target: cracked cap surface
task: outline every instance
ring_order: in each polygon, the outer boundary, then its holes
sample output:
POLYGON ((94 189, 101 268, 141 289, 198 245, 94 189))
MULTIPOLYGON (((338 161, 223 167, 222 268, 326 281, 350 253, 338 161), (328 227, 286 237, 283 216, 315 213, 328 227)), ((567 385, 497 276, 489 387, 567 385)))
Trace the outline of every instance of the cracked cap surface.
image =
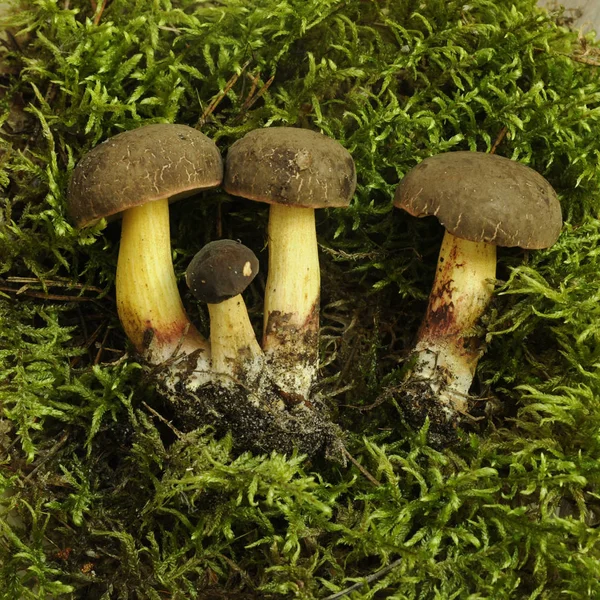
POLYGON ((186 270, 186 282, 194 297, 200 301, 210 304, 218 304, 243 292, 256 276, 259 270, 259 262, 252 250, 239 242, 233 240, 223 239, 206 244, 193 258, 186 270))
POLYGON ((231 194, 266 203, 311 208, 339 207, 348 206, 356 188, 356 172, 354 162, 349 152, 337 141, 312 130, 286 127, 272 127, 251 131, 231 146, 226 159, 224 189, 231 194))
POLYGON ((484 153, 459 151, 428 157, 406 174, 396 189, 394 205, 417 217, 436 216, 442 225, 453 235, 466 240, 491 243, 500 246, 516 246, 526 249, 539 249, 549 247, 558 239, 562 226, 562 218, 559 200, 554 190, 547 180, 534 170, 520 163, 495 155, 484 153))
POLYGON ((199 131, 185 125, 169 124, 152 124, 119 134, 103 142, 90 151, 75 167, 68 190, 68 210, 77 227, 84 227, 93 224, 101 219, 117 215, 126 209, 159 199, 168 198, 172 201, 190 195, 199 190, 215 187, 221 183, 223 170, 221 155, 213 141, 199 131))

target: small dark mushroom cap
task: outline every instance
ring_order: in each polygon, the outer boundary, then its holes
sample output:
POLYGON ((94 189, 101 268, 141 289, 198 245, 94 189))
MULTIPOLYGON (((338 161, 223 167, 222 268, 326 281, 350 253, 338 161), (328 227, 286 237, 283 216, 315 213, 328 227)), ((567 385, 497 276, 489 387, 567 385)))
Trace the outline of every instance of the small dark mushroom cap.
POLYGON ((227 154, 225 172, 224 189, 231 194, 262 202, 300 207, 322 208, 327 207, 343 207, 349 205, 356 186, 356 172, 354 162, 349 152, 337 141, 311 130, 285 127, 273 127, 253 130, 232 145, 227 154))
POLYGON ((78 227, 91 225, 103 218, 114 216, 129 208, 167 197, 172 201, 192 194, 196 191, 217 186, 221 183, 223 170, 221 155, 213 141, 199 131, 185 125, 169 124, 152 124, 119 134, 105 141, 90 151, 74 169, 68 192, 68 207, 70 215, 78 227))
POLYGON ((258 259, 250 249, 239 242, 227 239, 212 242, 203 247, 193 258, 186 271, 186 282, 193 295, 200 301, 210 304, 218 304, 243 292, 255 277, 259 269, 258 259))
POLYGON ((561 206, 554 189, 540 174, 525 165, 499 156, 484 153, 460 151, 441 154, 427 158, 409 172, 403 179, 396 190, 394 204, 416 217, 435 215, 446 230, 457 237, 478 242, 486 242, 501 246, 516 246, 527 249, 537 249, 549 247, 558 239, 562 226, 561 206))

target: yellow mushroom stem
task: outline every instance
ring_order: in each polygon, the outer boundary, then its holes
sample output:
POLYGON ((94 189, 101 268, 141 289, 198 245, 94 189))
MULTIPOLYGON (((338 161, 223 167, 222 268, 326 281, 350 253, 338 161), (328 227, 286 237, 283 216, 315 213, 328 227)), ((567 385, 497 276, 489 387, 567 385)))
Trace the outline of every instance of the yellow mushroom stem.
POLYGON ((188 354, 196 350, 203 350, 202 355, 208 359, 209 346, 207 342, 191 323, 184 309, 180 296, 172 263, 169 218, 169 204, 167 199, 161 199, 124 211, 116 277, 117 311, 124 330, 138 352, 153 364, 159 364, 177 355, 188 354))
POLYGON ((271 205, 268 230, 269 256, 269 269, 265 294, 263 342, 263 349, 273 372, 274 380, 283 393, 299 401, 308 397, 315 380, 318 367, 319 306, 320 294, 320 273, 315 223, 314 209, 271 205))
POLYGON ((458 238, 446 231, 439 256, 435 280, 430 296, 426 315, 418 334, 415 349, 418 358, 410 378, 429 381, 432 390, 444 406, 448 407, 449 414, 466 411, 468 394, 481 352, 481 342, 473 333, 473 328, 485 310, 492 296, 496 269, 496 246, 483 242, 474 242, 458 238))
POLYGON ((258 343, 248 315, 245 303, 241 295, 237 295, 218 304, 208 304, 210 320, 210 331, 212 370, 218 374, 230 376, 239 383, 244 384, 253 381, 261 375, 264 367, 264 355, 258 343))

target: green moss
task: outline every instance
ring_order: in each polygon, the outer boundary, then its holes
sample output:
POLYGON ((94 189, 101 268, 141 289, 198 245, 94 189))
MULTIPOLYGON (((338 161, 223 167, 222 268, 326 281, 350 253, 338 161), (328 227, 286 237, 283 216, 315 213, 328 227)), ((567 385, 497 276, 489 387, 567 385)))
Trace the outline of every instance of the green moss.
MULTIPOLYGON (((12 19, 15 27, 30 33, 11 38, 3 48, 0 75, 0 386, 1 420, 0 594, 1 598, 324 598, 363 580, 353 598, 592 598, 600 595, 600 407, 598 265, 600 173, 598 50, 535 8, 533 0, 412 1, 346 0, 110 1, 102 13, 87 0, 34 0, 12 19), (152 387, 152 372, 136 363, 116 317, 113 282, 119 231, 115 224, 77 233, 65 214, 65 188, 76 161, 102 139, 142 123, 173 121, 200 125, 223 149, 254 127, 279 124, 319 128, 349 147, 357 163, 358 189, 352 208, 319 215, 323 263, 322 388, 339 421, 348 431, 347 448, 373 477, 367 478, 356 468, 293 456, 240 454, 209 429, 182 434, 170 421, 177 417, 152 387), (498 275, 502 282, 483 324, 490 344, 478 370, 477 392, 490 401, 456 447, 441 452, 427 445, 427 429, 412 433, 386 391, 395 381, 423 313, 442 233, 436 222, 408 218, 390 208, 394 184, 421 158, 452 149, 490 150, 495 144, 497 153, 527 163, 547 177, 559 192, 567 225, 556 247, 536 253, 501 249, 498 275), (395 568, 365 579, 399 558, 395 568)), ((172 206, 174 256, 179 276, 198 247, 217 236, 217 228, 252 247, 265 265, 265 211, 216 191, 172 206)), ((246 296, 253 320, 261 322, 261 281, 246 296)), ((183 293, 190 315, 206 330, 206 315, 183 293)))

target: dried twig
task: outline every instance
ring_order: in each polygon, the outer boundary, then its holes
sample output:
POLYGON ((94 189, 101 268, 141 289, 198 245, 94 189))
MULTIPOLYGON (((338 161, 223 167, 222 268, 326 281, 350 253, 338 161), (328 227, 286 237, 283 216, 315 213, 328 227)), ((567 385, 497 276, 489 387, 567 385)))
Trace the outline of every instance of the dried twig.
MULTIPOLYGON (((272 76, 260 89, 254 96, 249 95, 248 97, 242 106, 238 115, 231 121, 234 123, 240 120, 243 116, 255 103, 255 102, 261 98, 274 81, 274 76, 272 76)), ((251 93, 253 93, 255 88, 251 88, 251 93)))
POLYGON ((363 406, 358 405, 346 404, 341 405, 343 407, 361 411, 370 411, 376 408, 392 397, 393 393, 404 386, 400 386, 400 388, 390 388, 386 389, 383 393, 379 395, 375 401, 371 404, 363 406))
POLYGON ((216 208, 216 233, 217 239, 221 239, 223 235, 222 211, 222 203, 218 201, 216 208))
POLYGON ((252 60, 248 59, 241 67, 240 73, 234 73, 233 75, 226 84, 222 91, 216 96, 212 100, 204 111, 197 123, 195 128, 200 128, 205 124, 208 118, 235 84, 252 60))
POLYGON ((35 298, 39 298, 49 300, 72 302, 89 302, 97 300, 97 298, 93 298, 77 296, 63 295, 49 294, 42 292, 35 291, 24 288, 16 289, 5 286, 0 286, 0 291, 12 293, 19 295, 23 295, 35 298))
POLYGON ((260 76, 260 71, 258 71, 255 75, 247 74, 250 79, 252 83, 250 90, 248 93, 246 100, 244 104, 244 105, 251 100, 252 96, 253 97, 257 87, 260 76))
POLYGON ((45 456, 43 456, 35 467, 23 480, 25 482, 29 481, 42 466, 55 455, 68 439, 69 433, 67 430, 48 452, 45 456))
POLYGON ((166 425, 175 434, 178 439, 182 439, 184 436, 184 434, 174 426, 171 422, 166 419, 144 401, 141 402, 147 410, 153 415, 166 425))
POLYGON ((503 127, 500 131, 490 151, 490 154, 494 154, 506 135, 507 131, 507 127, 503 127))
POLYGON ((343 453, 359 470, 371 483, 377 487, 380 487, 382 484, 361 465, 348 451, 344 446, 343 448, 343 453))
MULTIPOLYGON (((108 0, 103 0, 99 10, 96 11, 97 5, 94 9, 96 13, 94 20, 94 25, 98 26, 102 17, 104 11, 106 7, 108 0)), ((93 4, 95 4, 96 3, 92 0, 93 4)))
POLYGON ((98 365, 100 361, 110 330, 110 327, 107 327, 104 335, 99 347, 93 363, 94 365, 98 365))
POLYGON ((365 585, 369 584, 381 578, 391 571, 396 567, 400 565, 403 559, 400 558, 376 572, 368 576, 362 581, 357 583, 342 591, 326 597, 324 600, 339 600, 348 595, 348 594, 361 588, 365 585))
POLYGON ((218 556, 224 560, 236 573, 238 573, 245 582, 248 585, 252 588, 255 589, 254 583, 246 571, 237 565, 232 559, 221 553, 218 553, 218 556))
POLYGON ((37 278, 23 277, 7 277, 5 281, 9 283, 17 283, 28 284, 30 283, 43 285, 47 287, 60 287, 72 289, 84 289, 101 293, 105 290, 94 286, 90 286, 86 284, 77 283, 66 280, 65 281, 57 280, 45 280, 43 281, 37 278))
POLYGON ((70 281, 52 280, 43 281, 37 278, 21 277, 9 277, 5 279, 0 279, 0 283, 15 283, 24 284, 17 288, 0 285, 0 291, 33 297, 51 300, 81 302, 87 302, 97 300, 100 298, 95 298, 80 296, 50 294, 44 291, 32 290, 29 287, 34 284, 46 287, 60 287, 70 289, 80 289, 86 291, 92 291, 100 294, 105 292, 100 288, 84 284, 76 283, 70 281))
MULTIPOLYGON (((108 321, 105 321, 100 324, 87 340, 83 346, 83 347, 87 352, 92 345, 96 340, 104 326, 108 325, 108 321)), ((80 362, 82 358, 81 356, 76 356, 71 360, 70 365, 73 368, 80 362)))

